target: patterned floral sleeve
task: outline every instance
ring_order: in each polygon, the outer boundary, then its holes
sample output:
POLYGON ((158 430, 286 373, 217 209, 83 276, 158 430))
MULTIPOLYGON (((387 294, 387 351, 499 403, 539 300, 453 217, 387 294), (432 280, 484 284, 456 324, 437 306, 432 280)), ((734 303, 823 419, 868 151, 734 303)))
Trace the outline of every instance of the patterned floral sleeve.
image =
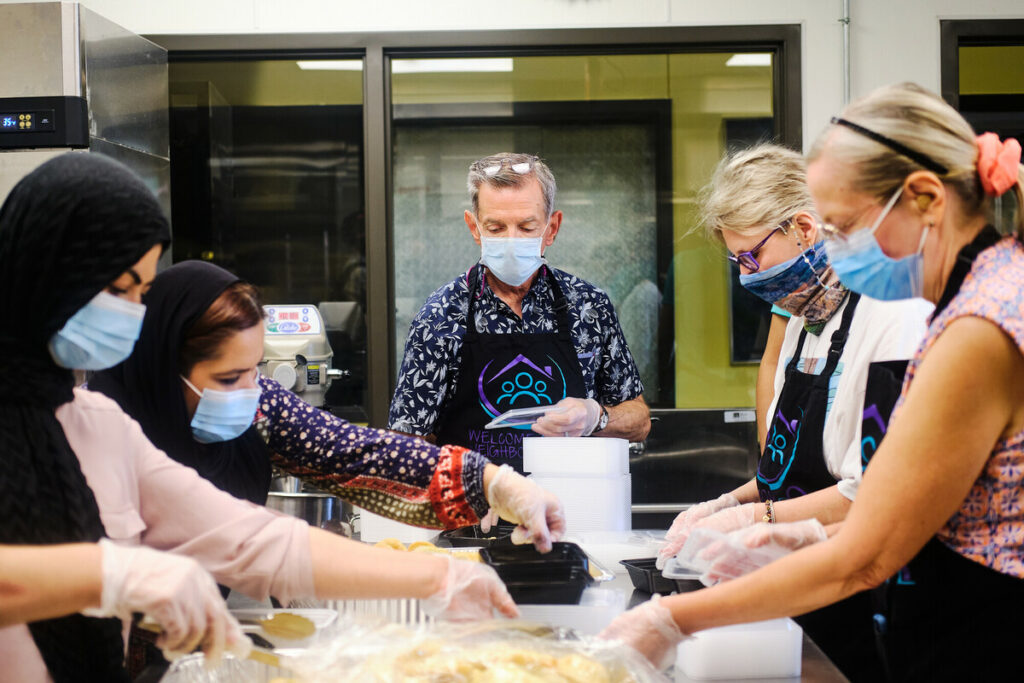
POLYGON ((272 451, 272 461, 276 466, 360 507, 401 522, 427 528, 455 528, 477 523, 488 509, 483 488, 483 470, 488 461, 475 451, 453 446, 438 447, 421 440, 382 430, 356 426, 308 404, 273 380, 261 376, 260 383, 263 391, 256 420, 257 429, 272 451))

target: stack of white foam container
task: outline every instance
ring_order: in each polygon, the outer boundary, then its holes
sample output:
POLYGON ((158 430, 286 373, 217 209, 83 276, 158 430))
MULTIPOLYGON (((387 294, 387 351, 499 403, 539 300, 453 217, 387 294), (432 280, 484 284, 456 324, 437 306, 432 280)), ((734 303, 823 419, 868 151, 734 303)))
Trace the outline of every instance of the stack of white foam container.
POLYGON ((604 531, 628 531, 631 527, 631 481, 629 472, 628 443, 625 439, 592 437, 579 438, 545 437, 528 437, 523 439, 524 469, 535 482, 558 496, 565 507, 568 534, 604 531))

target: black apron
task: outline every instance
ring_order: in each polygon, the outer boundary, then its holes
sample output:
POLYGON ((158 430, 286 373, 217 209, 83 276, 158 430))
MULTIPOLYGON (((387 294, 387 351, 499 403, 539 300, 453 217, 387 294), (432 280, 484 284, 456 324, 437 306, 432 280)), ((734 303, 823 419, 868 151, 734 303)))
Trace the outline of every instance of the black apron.
POLYGON ((514 408, 554 405, 566 397, 587 397, 584 379, 570 334, 569 303, 550 268, 544 267, 541 277, 547 277, 553 293, 557 325, 556 332, 533 334, 517 333, 499 334, 478 332, 475 323, 476 294, 483 268, 477 265, 470 273, 467 324, 462 346, 459 377, 455 393, 447 405, 435 431, 438 444, 455 444, 477 451, 497 464, 507 464, 522 473, 522 438, 534 434, 528 426, 485 430, 484 426, 498 415, 514 408))
MULTIPOLYGON (((824 367, 819 375, 797 371, 807 331, 802 331, 794 354, 786 368, 785 382, 777 403, 766 446, 759 462, 756 480, 761 499, 777 501, 794 498, 836 485, 836 479, 825 464, 823 438, 830 382, 843 352, 860 295, 852 291, 838 329, 833 334, 824 367)), ((874 608, 870 594, 860 593, 834 604, 795 618, 807 634, 851 681, 877 681, 884 676, 882 664, 876 654, 873 622, 874 608)), ((905 370, 906 360, 890 363, 876 363, 869 367, 864 406, 865 421, 879 413, 882 436, 902 381, 898 363, 905 370)), ((874 446, 866 453, 862 438, 862 460, 874 453, 874 446)))
MULTIPOLYGON (((890 681, 950 681, 1013 680, 1022 677, 1017 655, 1024 640, 1024 621, 1019 614, 1024 602, 1024 580, 991 569, 961 555, 933 537, 905 568, 872 592, 877 606, 874 618, 880 654, 888 667, 890 681)), ((1000 240, 999 233, 987 226, 973 242, 961 250, 943 294, 932 316, 933 320, 942 312, 959 290, 977 255, 1000 240)))
POLYGON ((825 366, 819 375, 797 371, 807 331, 802 330, 793 356, 786 368, 784 385, 775 406, 775 411, 764 451, 758 463, 756 481, 761 500, 779 501, 794 498, 835 485, 836 479, 827 468, 823 454, 823 435, 826 415, 830 381, 844 349, 859 298, 859 294, 851 293, 838 329, 832 335, 825 366))

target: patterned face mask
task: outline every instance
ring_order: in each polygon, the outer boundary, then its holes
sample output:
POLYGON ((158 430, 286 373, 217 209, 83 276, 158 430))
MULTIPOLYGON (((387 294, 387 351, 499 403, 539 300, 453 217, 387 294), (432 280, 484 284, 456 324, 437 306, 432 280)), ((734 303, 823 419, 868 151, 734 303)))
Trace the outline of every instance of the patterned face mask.
POLYGON ((839 286, 839 280, 829 264, 822 241, 789 260, 759 272, 740 275, 740 284, 759 297, 795 315, 804 317, 807 330, 816 334, 839 308, 846 296, 846 290, 839 286))

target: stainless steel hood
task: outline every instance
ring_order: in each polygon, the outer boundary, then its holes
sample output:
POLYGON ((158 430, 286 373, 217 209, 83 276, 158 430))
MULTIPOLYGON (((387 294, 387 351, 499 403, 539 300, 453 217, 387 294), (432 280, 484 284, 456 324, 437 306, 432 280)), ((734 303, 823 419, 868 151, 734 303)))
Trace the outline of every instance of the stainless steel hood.
MULTIPOLYGON (((42 112, 54 119, 34 129, 5 133, 0 128, 0 201, 19 179, 46 160, 73 149, 103 154, 127 164, 152 188, 169 216, 169 151, 167 51, 109 21, 77 3, 41 3, 0 4, 0 115, 16 117, 19 112, 42 112), (74 119, 80 111, 82 121, 74 119)), ((40 115, 30 116, 32 126, 38 126, 40 115)))

